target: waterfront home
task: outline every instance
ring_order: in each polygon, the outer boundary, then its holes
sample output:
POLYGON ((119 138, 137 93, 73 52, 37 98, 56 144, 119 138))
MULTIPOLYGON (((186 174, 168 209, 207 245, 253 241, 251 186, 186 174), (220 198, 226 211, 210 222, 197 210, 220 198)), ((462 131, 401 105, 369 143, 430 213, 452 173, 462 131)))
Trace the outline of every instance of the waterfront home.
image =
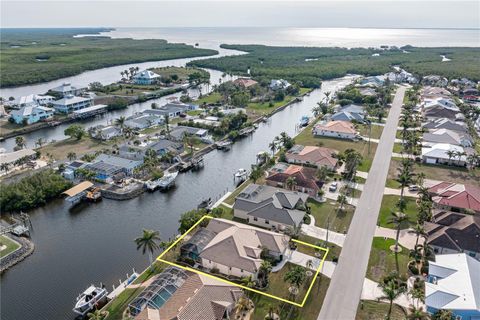
POLYGON ((42 106, 26 106, 22 107, 18 110, 13 110, 10 114, 11 120, 17 124, 32 124, 40 121, 44 121, 52 118, 54 114, 54 109, 42 106))
POLYGON ((432 119, 424 124, 423 123, 422 128, 429 129, 429 130, 438 129, 445 129, 463 133, 467 133, 468 132, 468 128, 466 127, 465 123, 456 121, 446 118, 435 118, 437 119, 432 119))
POLYGON ((364 96, 376 96, 377 94, 375 90, 375 89, 368 87, 364 87, 366 88, 359 88, 359 93, 364 96))
POLYGON ((313 130, 313 134, 317 136, 322 136, 343 139, 347 139, 354 140, 359 138, 359 135, 354 126, 351 122, 345 121, 330 121, 326 123, 319 123, 314 126, 313 130))
POLYGON ((67 114, 72 112, 76 110, 79 110, 85 108, 90 107, 92 102, 92 99, 70 95, 66 95, 64 98, 57 100, 53 101, 52 104, 53 107, 57 112, 67 114))
POLYGON ((132 175, 134 170, 138 167, 142 165, 142 161, 128 159, 116 156, 104 154, 100 154, 91 164, 87 164, 85 168, 92 171, 96 173, 96 178, 103 181, 107 182, 111 182, 114 175, 118 173, 122 172, 127 175, 132 175))
POLYGON ((178 143, 173 141, 164 139, 159 140, 150 142, 146 144, 142 144, 137 146, 129 144, 124 144, 119 147, 119 156, 128 159, 144 161, 143 160, 148 149, 155 151, 158 156, 162 156, 168 153, 170 153, 175 156, 180 154, 184 151, 184 147, 182 143, 178 143))
POLYGON ((429 261, 429 272, 425 286, 425 303, 428 312, 432 314, 440 310, 447 310, 453 312, 453 319, 464 320, 474 320, 480 318, 480 262, 469 256, 463 253, 455 254, 436 255, 435 261, 429 261))
POLYGON ((287 164, 279 162, 273 168, 269 170, 266 180, 266 184, 273 187, 288 188, 287 183, 289 179, 295 179, 294 191, 305 193, 311 197, 316 198, 320 189, 321 189, 323 183, 316 178, 316 173, 317 169, 314 168, 287 164))
POLYGON ((206 116, 208 117, 201 118, 197 118, 193 120, 194 123, 203 125, 209 127, 219 127, 221 124, 220 118, 213 116, 206 116))
POLYGON ((30 149, 22 149, 20 150, 7 153, 0 153, 0 164, 3 165, 13 165, 19 160, 23 158, 26 159, 30 159, 32 160, 36 158, 36 153, 34 150, 30 149))
POLYGON ((232 314, 236 304, 243 295, 243 291, 238 287, 201 274, 198 274, 175 267, 169 267, 158 275, 153 276, 149 284, 129 305, 128 309, 135 320, 210 320, 233 319, 232 314))
POLYGON ((385 80, 385 76, 368 76, 370 77, 365 77, 359 80, 358 83, 360 86, 369 87, 379 87, 384 85, 385 80))
POLYGON ((433 203, 436 208, 444 210, 448 210, 456 212, 470 212, 480 213, 480 188, 475 186, 446 182, 441 182, 430 187, 428 191, 432 196, 433 203))
POLYGON ((420 94, 422 99, 433 99, 441 97, 445 98, 449 98, 452 95, 450 91, 444 88, 440 87, 424 86, 420 94))
POLYGON ((233 81, 234 84, 240 87, 244 88, 248 88, 257 84, 258 84, 258 82, 252 79, 243 77, 240 77, 233 81))
POLYGON ((448 79, 445 79, 447 78, 436 75, 427 75, 429 76, 424 76, 421 81, 422 84, 427 85, 441 87, 446 87, 448 83, 448 79))
POLYGON ((45 106, 52 102, 54 99, 54 97, 49 95, 39 95, 31 94, 29 95, 20 97, 15 104, 21 107, 30 106, 36 106, 40 105, 41 106, 45 106))
POLYGON ((428 243, 433 249, 436 254, 461 253, 465 253, 473 257, 480 261, 480 216, 435 209, 433 216, 433 221, 425 223, 424 228, 428 235, 428 243))
POLYGON ((282 79, 272 79, 269 86, 270 89, 275 91, 277 90, 281 90, 286 89, 292 85, 286 80, 282 79))
POLYGON ((337 121, 345 121, 363 123, 365 122, 365 116, 366 114, 363 106, 352 104, 351 104, 341 108, 338 112, 334 113, 331 117, 330 120, 337 121))
POLYGON ((75 96, 80 95, 87 89, 83 87, 77 87, 70 84, 72 83, 63 83, 63 84, 57 87, 50 89, 50 91, 51 91, 58 94, 63 97, 65 97, 71 95, 75 96))
POLYGON ((283 231, 288 229, 293 230, 297 230, 302 223, 305 215, 305 208, 308 197, 308 194, 283 189, 266 185, 251 184, 244 189, 236 198, 233 206, 235 218, 246 220, 248 223, 270 229, 283 231))
POLYGON ((108 106, 103 104, 97 104, 99 105, 95 105, 87 107, 77 110, 73 111, 71 115, 72 118, 81 119, 92 117, 96 115, 104 113, 108 111, 108 106))
POLYGON ((211 219, 206 227, 201 228, 184 244, 180 248, 181 255, 194 260, 205 269, 212 271, 212 269, 224 275, 233 276, 240 278, 251 276, 253 280, 258 279, 258 273, 263 259, 268 258, 278 261, 282 260, 289 243, 289 237, 285 235, 225 219, 220 219, 211 219))
POLYGON ((208 139, 212 140, 211 139, 210 135, 208 134, 208 130, 200 128, 179 125, 173 128, 170 133, 170 139, 174 141, 181 142, 186 135, 195 136, 203 140, 208 139))
POLYGON ((182 114, 186 114, 187 111, 196 109, 196 106, 192 105, 185 104, 180 102, 172 102, 164 105, 156 109, 152 109, 144 110, 143 113, 146 114, 155 115, 164 117, 167 116, 172 119, 172 118, 176 118, 178 117, 182 114))
POLYGON ((440 164, 444 165, 465 166, 466 164, 466 153, 464 148, 460 146, 450 144, 442 143, 438 143, 422 147, 421 155, 422 161, 428 164, 440 164))
POLYGON ((335 150, 330 148, 311 146, 295 145, 284 154, 288 163, 296 164, 300 164, 309 166, 313 166, 319 168, 324 166, 333 171, 335 170, 338 162, 335 156, 339 153, 335 150))
POLYGON ((466 147, 473 147, 473 138, 467 133, 457 132, 452 130, 444 129, 435 129, 428 132, 424 133, 422 139, 424 145, 431 145, 437 143, 443 143, 461 146, 466 147))
POLYGON ((133 81, 135 84, 142 85, 149 85, 155 83, 160 77, 161 76, 149 70, 145 70, 138 73, 133 76, 133 81))
POLYGON ((154 115, 144 114, 139 114, 127 118, 125 121, 124 125, 133 129, 140 130, 159 125, 164 123, 164 121, 163 117, 158 116, 154 115))
POLYGON ((117 127, 112 125, 108 126, 99 125, 93 130, 92 131, 92 137, 98 139, 106 141, 122 135, 121 129, 117 127))
POLYGON ((79 168, 83 168, 86 164, 84 161, 78 160, 73 161, 68 163, 66 163, 64 171, 62 172, 62 176, 67 179, 70 180, 74 180, 75 178, 75 173, 79 168))

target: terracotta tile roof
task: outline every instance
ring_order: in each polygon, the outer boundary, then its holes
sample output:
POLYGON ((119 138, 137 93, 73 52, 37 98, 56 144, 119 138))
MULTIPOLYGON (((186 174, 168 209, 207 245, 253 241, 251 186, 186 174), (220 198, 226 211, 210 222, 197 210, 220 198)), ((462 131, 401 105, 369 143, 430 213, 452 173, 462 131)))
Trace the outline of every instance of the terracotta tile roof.
POLYGON ((468 209, 478 212, 480 212, 480 188, 470 185, 463 185, 454 183, 442 182, 438 184, 433 186, 428 191, 435 196, 431 199, 436 203, 440 205, 448 206, 457 208, 468 209))
POLYGON ((331 121, 325 124, 318 124, 314 127, 318 130, 321 130, 334 132, 352 134, 356 134, 356 130, 352 123, 345 121, 331 121))
POLYGON ((298 162, 314 164, 318 166, 322 166, 335 167, 338 161, 333 155, 337 155, 338 151, 330 148, 311 146, 304 146, 296 145, 286 153, 287 160, 290 161, 294 160, 298 162))
POLYGON ((319 183, 317 183, 317 179, 315 177, 316 173, 316 169, 312 168, 295 165, 291 165, 283 172, 274 172, 269 175, 266 179, 268 181, 285 184, 289 177, 294 177, 296 183, 298 187, 311 189, 316 191, 322 185, 319 183))
POLYGON ((233 83, 237 85, 242 86, 246 88, 247 88, 254 85, 258 83, 258 82, 252 79, 248 78, 239 78, 233 81, 233 83))

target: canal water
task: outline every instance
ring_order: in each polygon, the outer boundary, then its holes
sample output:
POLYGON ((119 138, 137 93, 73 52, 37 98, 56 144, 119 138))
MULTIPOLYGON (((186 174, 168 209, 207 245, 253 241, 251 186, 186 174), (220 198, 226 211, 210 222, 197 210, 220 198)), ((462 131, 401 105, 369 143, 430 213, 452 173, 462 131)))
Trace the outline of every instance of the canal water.
POLYGON ((201 171, 182 174, 177 178, 177 187, 168 193, 146 193, 134 199, 123 202, 105 199, 98 203, 81 205, 70 211, 62 200, 55 201, 47 206, 30 212, 32 223, 34 227, 32 238, 36 247, 34 254, 2 275, 1 298, 2 320, 31 319, 65 319, 74 318, 71 309, 77 295, 89 284, 102 282, 109 288, 132 271, 132 267, 141 270, 147 266, 148 258, 137 251, 133 239, 141 234, 143 228, 159 230, 163 239, 169 239, 177 233, 179 215, 185 211, 194 209, 201 200, 210 197, 217 199, 226 192, 234 189, 233 175, 238 168, 249 168, 258 152, 268 149, 268 144, 284 130, 290 135, 295 134, 297 124, 303 115, 311 115, 311 110, 324 96, 324 92, 329 91, 333 92, 349 83, 352 78, 346 77, 341 79, 323 82, 322 88, 314 91, 302 101, 291 105, 282 111, 275 114, 266 123, 262 123, 251 136, 237 142, 229 152, 213 151, 205 156, 205 168, 201 171))

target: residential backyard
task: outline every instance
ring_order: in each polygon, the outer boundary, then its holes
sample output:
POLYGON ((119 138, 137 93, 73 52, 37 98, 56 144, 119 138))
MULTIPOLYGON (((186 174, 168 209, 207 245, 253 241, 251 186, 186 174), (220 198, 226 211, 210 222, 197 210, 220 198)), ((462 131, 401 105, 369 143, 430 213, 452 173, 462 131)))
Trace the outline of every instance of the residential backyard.
MULTIPOLYGON (((395 244, 395 240, 391 239, 385 239, 382 237, 374 237, 372 243, 366 277, 374 281, 378 282, 392 271, 396 270, 396 254, 389 248, 395 244)), ((407 275, 408 270, 407 265, 409 261, 409 250, 404 247, 400 246, 402 250, 397 255, 400 275, 407 275)))
MULTIPOLYGON (((383 131, 384 126, 375 125, 371 125, 371 138, 374 139, 380 139, 381 135, 383 131)), ((356 126, 356 128, 362 136, 367 137, 369 136, 369 126, 360 124, 356 126)))
POLYGON ((56 160, 66 159, 68 154, 71 152, 75 152, 78 157, 85 154, 90 153, 101 150, 105 148, 109 148, 113 145, 113 141, 106 142, 98 140, 86 136, 78 140, 74 138, 70 138, 46 145, 38 149, 41 153, 42 156, 47 156, 56 160))
MULTIPOLYGON (((389 223, 389 220, 392 216, 392 212, 398 211, 397 206, 400 196, 394 195, 384 195, 383 197, 377 224, 382 227, 391 228, 396 228, 393 224, 389 223)), ((401 228, 406 229, 413 223, 417 220, 417 208, 416 199, 411 197, 405 197, 406 203, 406 208, 404 212, 408 217, 408 222, 402 223, 401 228)))
MULTIPOLYGON (((363 300, 360 301, 355 320, 384 320, 389 308, 389 304, 375 301, 367 301, 363 300)), ((391 315, 390 320, 402 320, 406 318, 406 314, 404 309, 398 305, 394 304, 391 315)))
POLYGON ((15 251, 21 247, 20 244, 6 236, 0 236, 0 257, 4 257, 15 251))

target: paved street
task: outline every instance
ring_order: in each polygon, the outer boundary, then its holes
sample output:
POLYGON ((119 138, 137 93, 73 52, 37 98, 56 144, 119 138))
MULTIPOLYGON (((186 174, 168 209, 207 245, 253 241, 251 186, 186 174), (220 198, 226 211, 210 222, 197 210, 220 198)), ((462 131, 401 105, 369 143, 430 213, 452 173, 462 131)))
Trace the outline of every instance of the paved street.
POLYGON ((370 171, 357 207, 336 268, 320 313, 317 319, 326 319, 330 320, 339 319, 354 319, 361 295, 370 253, 372 239, 375 233, 376 225, 383 195, 400 114, 406 88, 401 86, 397 91, 382 134, 370 171))

